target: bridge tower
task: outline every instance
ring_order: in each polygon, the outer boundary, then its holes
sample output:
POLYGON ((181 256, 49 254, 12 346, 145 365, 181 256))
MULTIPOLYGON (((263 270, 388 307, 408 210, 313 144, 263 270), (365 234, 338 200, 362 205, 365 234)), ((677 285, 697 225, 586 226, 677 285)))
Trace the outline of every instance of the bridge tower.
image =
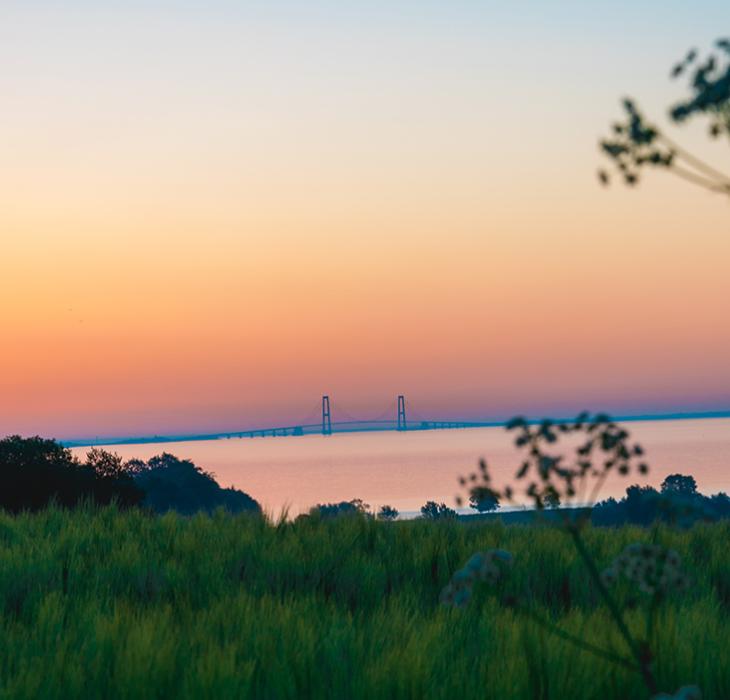
POLYGON ((406 414, 405 409, 405 399, 404 395, 398 395, 398 399, 397 403, 398 407, 397 418, 397 431, 403 431, 407 430, 406 414))
POLYGON ((329 395, 324 395, 322 398, 322 435, 331 435, 332 431, 331 416, 329 395))

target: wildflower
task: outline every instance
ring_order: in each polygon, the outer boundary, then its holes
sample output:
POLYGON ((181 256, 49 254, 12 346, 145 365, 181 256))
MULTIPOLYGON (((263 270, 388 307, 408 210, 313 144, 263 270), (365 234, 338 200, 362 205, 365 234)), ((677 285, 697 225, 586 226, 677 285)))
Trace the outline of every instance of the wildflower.
POLYGON ((442 591, 440 597, 441 603, 448 606, 453 605, 459 607, 466 605, 470 600, 474 583, 481 581, 493 585, 499 582, 506 570, 512 563, 512 554, 499 548, 482 552, 478 552, 472 555, 464 566, 453 574, 450 582, 442 591))
POLYGON ((479 572, 480 579, 488 583, 493 584, 497 583, 501 574, 500 570, 493 562, 486 560, 479 572))
POLYGON ((680 570, 681 558, 675 550, 656 545, 636 543, 627 546, 624 550, 614 561, 610 567, 603 572, 602 579, 606 585, 612 585, 621 575, 638 586, 639 590, 650 595, 669 592, 675 590, 685 590, 689 584, 689 580, 685 573, 680 570))

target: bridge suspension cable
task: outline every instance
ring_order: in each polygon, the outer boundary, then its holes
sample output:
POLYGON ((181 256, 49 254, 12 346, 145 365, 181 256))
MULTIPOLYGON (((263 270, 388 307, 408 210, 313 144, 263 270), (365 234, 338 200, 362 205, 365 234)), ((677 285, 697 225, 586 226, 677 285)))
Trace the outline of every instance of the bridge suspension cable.
POLYGON ((422 423, 428 423, 429 421, 415 410, 410 402, 406 400, 405 402, 408 412, 411 416, 416 418, 416 420, 422 423))
POLYGON ((359 422, 360 419, 356 418, 347 411, 342 405, 339 401, 335 403, 333 400, 332 405, 333 414, 337 419, 341 416, 347 420, 353 422, 359 422))
POLYGON ((299 423, 303 426, 307 425, 317 425, 320 419, 321 409, 321 401, 317 401, 299 423))
POLYGON ((396 405, 392 400, 383 411, 375 417, 371 419, 374 422, 378 422, 386 420, 392 420, 395 422, 394 416, 396 413, 395 409, 396 405))

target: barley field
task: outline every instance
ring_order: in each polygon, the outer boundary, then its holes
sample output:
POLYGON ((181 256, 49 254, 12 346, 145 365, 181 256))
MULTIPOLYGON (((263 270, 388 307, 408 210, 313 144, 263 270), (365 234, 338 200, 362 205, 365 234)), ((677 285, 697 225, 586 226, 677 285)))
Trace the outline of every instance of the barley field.
MULTIPOLYGON (((277 523, 253 516, 155 516, 110 508, 65 511, 54 509, 18 516, 0 515, 0 698, 548 698, 567 699, 650 697, 637 673, 604 661, 551 634, 503 603, 503 594, 511 592, 565 630, 620 653, 623 644, 566 534, 554 527, 414 521, 388 523, 357 517, 277 523), (496 547, 511 551, 515 562, 502 590, 478 589, 468 606, 450 609, 439 604, 440 591, 474 551, 496 547)), ((688 590, 668 597, 655 611, 652 635, 655 673, 661 690, 672 691, 685 684, 698 684, 705 699, 730 699, 730 525, 726 522, 687 529, 587 529, 585 539, 598 564, 608 564, 628 543, 654 541, 677 549, 692 583, 688 590)), ((638 630, 645 622, 641 592, 621 591, 628 626, 638 630)))

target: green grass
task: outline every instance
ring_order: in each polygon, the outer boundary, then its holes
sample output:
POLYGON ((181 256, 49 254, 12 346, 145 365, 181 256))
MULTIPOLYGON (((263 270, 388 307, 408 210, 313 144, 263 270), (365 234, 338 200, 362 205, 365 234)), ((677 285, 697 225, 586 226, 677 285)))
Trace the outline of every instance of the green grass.
MULTIPOLYGON (((246 516, 155 517, 110 509, 69 512, 55 510, 15 517, 0 515, 0 698, 169 698, 173 697, 340 698, 648 698, 637 674, 605 663, 528 623, 482 590, 466 609, 440 608, 437 595, 453 573, 474 551, 499 546, 516 556, 509 586, 525 594, 545 615, 602 646, 624 648, 565 534, 551 527, 502 526, 498 523, 421 522, 379 523, 358 518, 274 525, 246 516)), ((730 617, 729 524, 714 524, 681 531, 658 529, 657 541, 677 548, 694 582, 690 590, 665 602, 657 614, 656 674, 663 691, 689 683, 699 684, 706 699, 730 699, 730 617)), ((653 533, 635 528, 587 530, 586 539, 601 565, 606 565, 627 543, 647 540, 653 533)), ((640 607, 627 614, 631 626, 644 624, 640 607)))

